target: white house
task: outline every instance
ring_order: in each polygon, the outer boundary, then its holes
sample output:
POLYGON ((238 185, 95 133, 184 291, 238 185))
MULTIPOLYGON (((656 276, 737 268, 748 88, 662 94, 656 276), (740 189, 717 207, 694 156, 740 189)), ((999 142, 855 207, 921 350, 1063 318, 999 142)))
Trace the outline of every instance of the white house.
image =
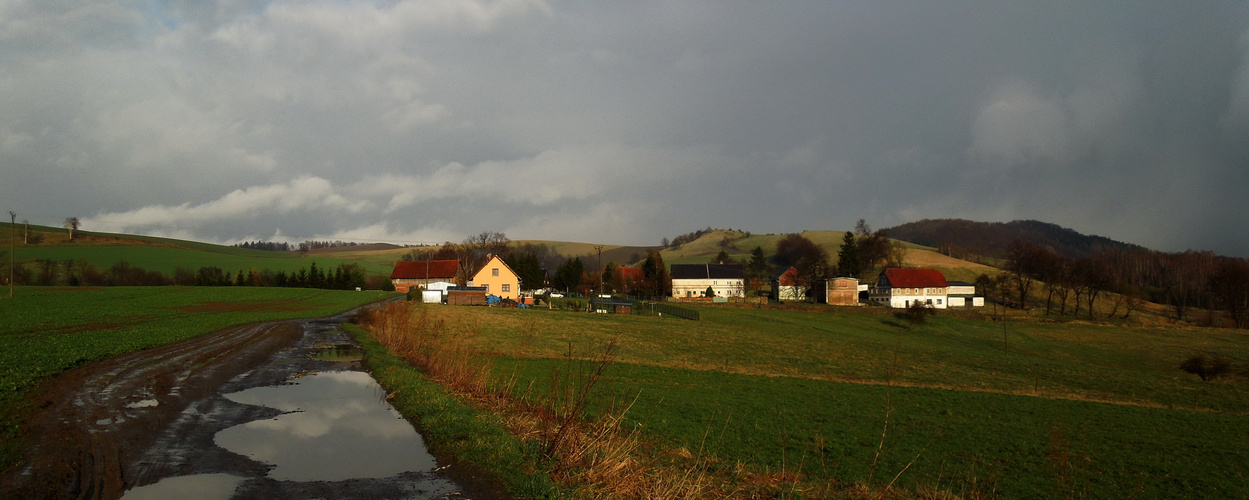
POLYGON ((780 274, 773 278, 772 283, 775 299, 781 301, 801 301, 806 299, 806 293, 807 289, 805 282, 799 274, 795 267, 791 266, 780 274))
POLYGON ((711 287, 716 297, 744 297, 744 275, 743 266, 739 264, 673 264, 670 268, 670 274, 672 282, 672 294, 673 298, 703 297, 707 288, 711 287))
POLYGON ((937 309, 945 309, 949 306, 948 295, 949 284, 941 273, 934 269, 917 269, 889 268, 880 274, 874 286, 869 289, 869 300, 894 308, 907 308, 917 301, 937 309))

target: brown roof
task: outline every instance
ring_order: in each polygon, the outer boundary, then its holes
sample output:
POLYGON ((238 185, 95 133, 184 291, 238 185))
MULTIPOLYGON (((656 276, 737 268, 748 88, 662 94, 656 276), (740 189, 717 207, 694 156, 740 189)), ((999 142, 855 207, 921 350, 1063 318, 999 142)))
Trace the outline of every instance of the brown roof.
POLYGON ((796 268, 791 266, 783 273, 777 277, 778 286, 805 286, 805 280, 802 279, 796 268))
POLYGON ((396 262, 395 267, 389 279, 454 279, 458 268, 458 260, 435 260, 433 261, 404 261, 396 262))
POLYGON ((917 288, 926 287, 947 287, 948 283, 941 272, 934 269, 930 269, 891 268, 885 270, 885 275, 889 285, 893 287, 913 287, 917 288))

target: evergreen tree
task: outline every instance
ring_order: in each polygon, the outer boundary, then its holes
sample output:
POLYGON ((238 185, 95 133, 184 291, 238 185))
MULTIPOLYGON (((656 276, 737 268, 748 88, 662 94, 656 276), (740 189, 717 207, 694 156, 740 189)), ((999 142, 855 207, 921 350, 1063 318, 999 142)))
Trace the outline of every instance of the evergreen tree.
POLYGON ((573 259, 567 260, 557 268, 554 279, 553 285, 558 289, 569 291, 579 287, 582 280, 582 276, 585 272, 585 268, 583 263, 579 257, 573 259))
POLYGON ((748 287, 757 294, 762 285, 769 280, 772 269, 762 248, 758 246, 752 251, 750 259, 745 267, 745 271, 748 287))
POLYGON ((653 298, 658 297, 671 296, 671 279, 667 268, 663 262, 661 255, 657 252, 651 251, 642 266, 644 278, 644 282, 640 288, 642 293, 653 298))
POLYGON ((524 290, 535 290, 544 287, 545 275, 539 258, 537 254, 533 252, 525 252, 520 254, 514 253, 510 254, 503 260, 517 273, 520 283, 520 287, 524 290))
POLYGON ((838 275, 858 278, 862 271, 856 236, 851 232, 846 232, 843 241, 842 245, 838 253, 838 275))

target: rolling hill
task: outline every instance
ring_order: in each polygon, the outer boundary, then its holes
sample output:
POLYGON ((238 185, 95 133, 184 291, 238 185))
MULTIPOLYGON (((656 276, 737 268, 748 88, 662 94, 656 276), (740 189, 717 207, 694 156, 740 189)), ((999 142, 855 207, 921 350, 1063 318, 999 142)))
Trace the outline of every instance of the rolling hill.
POLYGON ((196 270, 202 267, 217 267, 228 273, 250 269, 292 272, 309 267, 314 262, 323 269, 336 267, 339 263, 358 263, 368 274, 389 275, 393 265, 346 258, 334 254, 312 255, 305 257, 293 252, 272 252, 175 239, 121 234, 76 231, 72 242, 64 229, 30 225, 30 239, 23 238, 24 227, 19 224, 15 233, 10 224, 0 224, 0 242, 5 252, 12 242, 14 257, 18 264, 34 265, 39 261, 54 261, 59 264, 72 260, 76 265, 89 264, 100 270, 107 269, 121 261, 146 270, 172 276, 178 267, 196 270))
MULTIPOLYGON (((395 263, 411 252, 436 251, 437 247, 413 248, 382 244, 349 246, 314 250, 303 256, 296 252, 275 252, 158 237, 78 231, 71 242, 64 229, 44 226, 30 226, 31 239, 23 238, 24 227, 20 225, 14 230, 6 224, 0 224, 0 245, 7 247, 13 242, 16 261, 31 266, 40 261, 88 263, 98 269, 107 269, 120 261, 148 270, 170 275, 179 267, 195 270, 201 267, 218 267, 229 273, 250 269, 294 272, 315 262, 322 268, 333 267, 341 263, 357 263, 370 275, 388 276, 395 263)), ((722 250, 741 263, 749 260, 752 250, 758 246, 769 256, 775 253, 777 243, 785 234, 755 234, 731 230, 712 229, 691 241, 659 250, 666 264, 707 263, 722 250)), ((950 279, 971 280, 981 273, 995 274, 995 268, 946 256, 920 244, 903 242, 908 248, 905 261, 910 266, 934 267, 943 271, 950 279)), ((512 245, 546 245, 553 253, 567 257, 581 257, 589 267, 598 267, 598 254, 595 243, 540 240, 514 240, 512 245)), ((659 247, 602 245, 602 264, 635 265, 659 247)), ((841 231, 806 231, 800 234, 824 248, 836 263, 836 256, 845 233, 841 231)))
POLYGON ((1088 235, 1050 223, 1031 220, 1018 220, 1004 223, 996 222, 979 222, 960 219, 926 219, 885 229, 888 237, 938 249, 943 253, 970 260, 986 257, 991 259, 1000 257, 1011 242, 1017 239, 1034 242, 1049 248, 1059 255, 1070 258, 1085 258, 1104 251, 1127 250, 1146 250, 1141 246, 1117 241, 1102 236, 1088 235))

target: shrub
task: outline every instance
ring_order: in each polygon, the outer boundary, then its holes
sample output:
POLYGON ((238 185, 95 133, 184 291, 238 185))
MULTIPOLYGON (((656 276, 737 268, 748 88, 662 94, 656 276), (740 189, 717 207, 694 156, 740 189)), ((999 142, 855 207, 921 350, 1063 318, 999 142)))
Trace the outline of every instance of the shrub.
POLYGON ((1211 359, 1207 359, 1204 354, 1197 354, 1190 357, 1180 364, 1180 369, 1188 373, 1197 375, 1204 381, 1208 381, 1222 376, 1228 372, 1230 368, 1229 364, 1225 358, 1221 356, 1215 356, 1211 359))
POLYGON ((935 315, 935 309, 925 303, 916 300, 911 303, 904 311, 898 314, 902 319, 906 320, 911 327, 924 324, 928 316, 935 315))

